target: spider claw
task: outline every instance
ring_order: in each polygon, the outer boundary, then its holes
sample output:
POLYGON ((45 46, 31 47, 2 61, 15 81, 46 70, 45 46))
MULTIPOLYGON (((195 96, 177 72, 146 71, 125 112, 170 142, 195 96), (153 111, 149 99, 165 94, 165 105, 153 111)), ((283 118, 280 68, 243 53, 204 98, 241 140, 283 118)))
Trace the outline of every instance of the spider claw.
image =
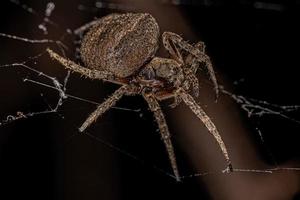
POLYGON ((178 176, 173 177, 175 178, 177 182, 182 182, 180 177, 178 176))
POLYGON ((230 173, 234 172, 234 169, 231 163, 229 163, 226 168, 221 172, 226 173, 230 173))
POLYGON ((234 172, 234 169, 231 163, 229 163, 227 167, 229 171, 230 172, 234 172))
POLYGON ((84 132, 85 128, 81 127, 77 129, 80 131, 78 132, 82 132, 80 133, 84 132))

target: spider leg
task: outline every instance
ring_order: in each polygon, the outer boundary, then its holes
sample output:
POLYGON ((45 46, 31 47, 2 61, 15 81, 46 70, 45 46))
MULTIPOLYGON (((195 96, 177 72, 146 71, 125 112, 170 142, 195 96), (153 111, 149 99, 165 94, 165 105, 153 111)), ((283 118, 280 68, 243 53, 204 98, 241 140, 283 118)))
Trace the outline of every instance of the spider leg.
POLYGON ((174 108, 178 106, 182 101, 182 99, 180 97, 176 96, 174 96, 174 102, 169 106, 172 108, 174 108))
MULTIPOLYGON (((195 75, 199 67, 199 64, 201 63, 197 62, 197 61, 193 55, 189 54, 186 59, 185 62, 184 72, 185 72, 187 78, 191 84, 192 86, 192 90, 195 97, 198 97, 199 95, 199 81, 196 75, 195 75)), ((204 42, 200 41, 193 46, 198 49, 203 53, 205 53, 205 46, 204 42)))
POLYGON ((83 67, 70 60, 63 57, 48 48, 47 51, 49 53, 50 57, 57 61, 65 67, 66 69, 71 70, 74 72, 80 73, 82 75, 91 79, 97 79, 104 80, 115 83, 120 85, 124 85, 125 83, 125 82, 121 80, 117 80, 112 73, 104 71, 94 70, 83 67))
MULTIPOLYGON (((211 61, 209 57, 205 53, 201 51, 201 49, 195 47, 190 44, 182 39, 180 36, 174 33, 170 32, 164 32, 162 36, 163 40, 163 43, 165 47, 170 53, 171 55, 176 56, 176 54, 174 49, 172 48, 171 43, 172 42, 175 49, 179 48, 184 50, 193 55, 197 61, 198 62, 204 62, 205 64, 211 79, 214 85, 214 88, 216 93, 216 97, 218 97, 219 92, 217 80, 215 75, 211 61)), ((179 52, 179 50, 175 50, 178 52, 179 52)))
POLYGON ((184 63, 181 53, 180 54, 178 47, 177 49, 173 42, 172 44, 167 36, 166 38, 164 35, 165 31, 162 36, 162 38, 163 44, 165 48, 169 53, 173 59, 174 59, 178 62, 182 64, 184 63))
POLYGON ((74 34, 80 36, 89 29, 93 26, 101 22, 100 21, 99 19, 98 19, 96 19, 92 21, 81 26, 73 31, 74 34))
POLYGON ((194 113, 204 124, 209 131, 214 137, 215 139, 218 143, 224 156, 227 163, 228 168, 225 170, 232 172, 233 170, 232 163, 229 157, 229 155, 227 149, 223 140, 216 127, 209 117, 205 112, 195 101, 192 96, 187 93, 181 88, 177 90, 177 95, 179 95, 183 100, 190 108, 194 113))
POLYGON ((188 79, 192 86, 192 90, 195 97, 198 97, 199 95, 199 89, 200 91, 199 87, 199 83, 198 78, 194 75, 196 74, 190 73, 188 75, 187 73, 186 79, 188 79))
POLYGON ((90 125, 95 121, 97 120, 97 118, 103 114, 113 106, 114 106, 119 99, 125 94, 130 91, 128 86, 124 85, 117 90, 107 99, 101 104, 100 104, 94 112, 89 115, 89 116, 82 125, 79 129, 80 132, 82 132, 90 125))
POLYGON ((110 73, 96 70, 92 70, 81 66, 72 61, 61 56, 50 49, 48 47, 47 51, 50 55, 50 57, 56 60, 65 67, 65 68, 73 71, 82 74, 82 75, 92 79, 108 79, 111 75, 110 73))
POLYGON ((205 49, 206 47, 204 42, 200 41, 198 42, 193 46, 198 49, 202 52, 205 53, 205 49))
MULTIPOLYGON (((189 54, 186 58, 185 61, 186 67, 185 67, 187 71, 191 72, 195 74, 196 74, 197 71, 199 67, 199 64, 201 63, 197 62, 197 61, 193 55, 189 54)), ((198 42, 194 45, 194 48, 196 48, 200 50, 204 55, 205 53, 205 46, 204 42, 200 41, 198 42)))
POLYGON ((144 99, 146 100, 148 104, 150 109, 154 114, 154 116, 158 125, 160 132, 161 135, 165 145, 171 164, 173 171, 174 174, 177 181, 180 181, 180 178, 175 155, 173 146, 170 138, 171 136, 164 116, 160 106, 157 100, 153 94, 143 94, 144 99))
POLYGON ((75 35, 82 36, 85 32, 91 28, 96 25, 100 25, 102 23, 106 23, 110 21, 118 16, 117 14, 112 14, 108 15, 104 18, 99 18, 85 24, 74 30, 73 32, 75 35))

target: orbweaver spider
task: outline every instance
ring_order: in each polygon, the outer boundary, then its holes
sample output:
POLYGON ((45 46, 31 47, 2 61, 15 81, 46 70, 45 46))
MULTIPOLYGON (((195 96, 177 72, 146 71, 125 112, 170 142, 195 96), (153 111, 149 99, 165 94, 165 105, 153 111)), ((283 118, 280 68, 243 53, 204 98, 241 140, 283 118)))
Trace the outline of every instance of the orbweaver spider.
POLYGON ((199 89, 196 73, 200 63, 204 63, 208 71, 215 88, 216 94, 218 96, 218 85, 210 59, 205 53, 205 48, 204 43, 200 42, 193 46, 186 42, 177 34, 170 32, 163 32, 162 37, 163 45, 169 53, 171 58, 154 57, 159 47, 159 38, 160 36, 159 27, 156 21, 150 14, 144 13, 128 13, 126 14, 112 14, 99 19, 85 25, 76 31, 82 31, 89 30, 83 39, 81 46, 80 52, 82 60, 87 68, 81 66, 70 60, 66 59, 49 49, 47 50, 51 57, 59 62, 66 68, 92 79, 98 79, 108 81, 122 86, 92 112, 79 129, 81 133, 100 116, 108 110, 124 95, 142 95, 148 104, 150 109, 154 114, 156 120, 169 157, 173 172, 177 181, 180 181, 180 178, 175 155, 168 128, 164 115, 158 102, 165 99, 174 98, 173 108, 182 101, 188 106, 203 123, 219 144, 228 166, 226 171, 233 170, 227 149, 216 127, 201 107, 197 104, 192 96, 188 92, 191 87, 197 97, 199 89))

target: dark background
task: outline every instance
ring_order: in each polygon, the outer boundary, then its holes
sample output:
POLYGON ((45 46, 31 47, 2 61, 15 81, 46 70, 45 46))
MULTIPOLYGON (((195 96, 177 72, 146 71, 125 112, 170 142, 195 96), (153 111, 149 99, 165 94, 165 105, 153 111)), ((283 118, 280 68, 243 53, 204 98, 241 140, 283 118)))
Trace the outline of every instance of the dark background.
MULTIPOLYGON (((58 113, 42 115, 16 121, 0 127, 0 199, 15 199, 19 197, 34 199, 190 199, 227 199, 211 193, 209 188, 213 186, 206 183, 206 177, 185 179, 182 183, 177 183, 165 173, 172 174, 165 151, 152 116, 141 97, 126 97, 119 102, 118 106, 133 109, 141 109, 140 113, 112 109, 88 129, 89 133, 96 136, 98 140, 89 136, 77 133, 77 129, 90 112, 95 109, 95 105, 71 99, 66 100, 58 113), (158 166, 163 172, 155 169, 153 165, 158 166)), ((140 11, 153 13, 147 9, 147 5, 154 5, 162 10, 160 15, 153 14, 161 26, 162 31, 167 30, 176 32, 192 42, 203 40, 207 47, 207 52, 212 58, 218 77, 228 84, 231 92, 284 105, 299 104, 299 59, 300 34, 298 30, 300 13, 300 1, 250 1, 246 0, 232 1, 177 1, 178 5, 171 2, 146 1, 142 8, 131 2, 127 2, 130 11, 140 11), (173 12, 179 12, 187 24, 179 27, 190 27, 188 31, 177 28, 177 18, 172 18, 173 12), (232 83, 241 80, 237 85, 232 83)), ((0 1, 0 32, 29 38, 40 39, 44 38, 59 39, 65 32, 66 28, 74 29, 96 17, 100 17, 112 12, 121 12, 117 9, 96 9, 93 1, 54 1, 56 7, 49 19, 60 25, 47 25, 49 34, 45 36, 38 26, 42 22, 47 1, 20 1, 38 11, 38 15, 29 14, 22 7, 8 1, 0 1), (78 10, 79 3, 92 9, 83 11, 78 10)), ((272 165, 274 159, 279 164, 299 160, 299 124, 274 116, 267 116, 249 119, 243 110, 238 111, 244 125, 251 134, 247 135, 255 147, 259 158, 265 163, 272 165), (266 142, 262 146, 255 128, 261 128, 266 142), (273 158, 268 154, 272 152, 273 158)), ((0 68, 0 119, 5 119, 7 115, 21 111, 25 113, 46 110, 48 103, 54 106, 58 97, 55 91, 29 83, 24 83, 21 79, 28 77, 47 82, 33 73, 19 67, 13 68, 0 68)), ((100 102, 117 88, 113 85, 81 78, 78 74, 72 74, 68 86, 68 93, 82 98, 100 102)), ((0 65, 24 60, 43 51, 50 44, 31 44, 0 37, 0 65)), ((28 65, 63 81, 66 71, 45 55, 28 65)), ((182 174, 193 174, 193 164, 187 158, 178 137, 174 125, 176 121, 170 120, 170 130, 174 135, 176 152, 182 174)), ((266 198, 262 192, 261 199, 300 199, 297 188, 291 195, 283 185, 280 198, 266 198)), ((68 35, 64 41, 69 48, 66 56, 75 61, 75 37, 68 35)), ((295 173, 297 184, 290 187, 300 188, 299 174, 295 173)), ((163 102, 165 113, 173 113, 163 102)), ((300 120, 299 112, 295 112, 290 115, 300 120)), ((285 183, 279 179, 273 179, 279 185, 285 183)), ((252 199, 246 192, 242 199, 252 199)), ((258 184, 254 183, 254 191, 259 190, 258 184)), ((51 48, 58 50, 53 44, 51 48)))

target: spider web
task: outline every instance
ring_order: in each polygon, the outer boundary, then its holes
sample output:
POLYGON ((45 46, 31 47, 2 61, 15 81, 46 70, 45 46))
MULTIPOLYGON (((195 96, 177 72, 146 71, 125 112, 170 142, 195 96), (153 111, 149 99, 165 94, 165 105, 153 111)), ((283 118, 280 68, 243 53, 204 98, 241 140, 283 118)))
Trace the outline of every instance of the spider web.
MULTIPOLYGON (((24 68, 31 74, 31 76, 23 78, 23 82, 56 91, 57 93, 57 100, 54 105, 50 105, 45 98, 46 105, 44 110, 28 112, 21 111, 16 110, 14 114, 8 113, 0 122, 0 128, 16 121, 26 119, 40 115, 51 114, 58 114, 63 120, 64 116, 59 112, 66 99, 76 100, 97 106, 101 103, 68 93, 67 87, 71 75, 68 71, 62 80, 52 75, 45 73, 41 70, 36 69, 35 62, 43 56, 46 56, 46 50, 42 52, 34 56, 29 57, 23 61, 0 65, 0 70, 24 68), (44 78, 45 82, 30 77, 44 78)), ((48 39, 49 29, 55 29, 61 26, 50 19, 57 6, 52 2, 48 2, 43 13, 37 11, 32 7, 17 0, 10 0, 11 3, 14 4, 29 14, 41 19, 37 26, 37 28, 45 39, 26 38, 21 35, 15 35, 8 33, 0 33, 0 38, 8 40, 14 40, 35 45, 50 45, 55 46, 59 49, 61 54, 65 56, 69 48, 63 41, 65 37, 72 36, 76 33, 76 29, 72 30, 68 28, 64 29, 64 34, 58 39, 48 39)), ((275 116, 283 120, 287 120, 295 124, 295 126, 300 126, 300 119, 294 118, 292 114, 299 112, 300 105, 281 105, 266 101, 236 94, 221 86, 220 92, 229 97, 240 106, 241 110, 246 113, 249 118, 262 118, 266 116, 275 116)), ((88 132, 84 133, 91 138, 107 146, 115 151, 144 165, 149 165, 154 169, 165 175, 175 179, 171 173, 151 163, 149 163, 135 155, 103 139, 88 132)), ((103 8, 107 9, 127 11, 134 10, 130 5, 97 1, 91 6, 81 4, 77 5, 77 9, 82 12, 97 12, 103 8)), ((235 172, 254 173, 272 173, 276 171, 300 171, 300 168, 294 167, 276 167, 265 169, 234 169, 235 172)), ((196 173, 182 176, 183 179, 201 176, 206 176, 216 174, 228 173, 224 170, 210 172, 196 173)), ((112 108, 126 112, 132 112, 141 117, 144 115, 140 108, 131 109, 133 108, 114 107, 112 108)), ((256 129, 262 143, 266 146, 262 130, 257 127, 256 129)), ((180 4, 184 4, 185 1, 163 1, 163 3, 180 4)), ((80 39, 73 42, 78 43, 83 35, 74 35, 80 39)), ((271 151, 269 156, 273 157, 271 151)), ((78 48, 77 50, 77 58, 78 56, 78 48)), ((75 125, 74 128, 78 129, 75 125)), ((274 163, 276 164, 275 158, 274 163)))

